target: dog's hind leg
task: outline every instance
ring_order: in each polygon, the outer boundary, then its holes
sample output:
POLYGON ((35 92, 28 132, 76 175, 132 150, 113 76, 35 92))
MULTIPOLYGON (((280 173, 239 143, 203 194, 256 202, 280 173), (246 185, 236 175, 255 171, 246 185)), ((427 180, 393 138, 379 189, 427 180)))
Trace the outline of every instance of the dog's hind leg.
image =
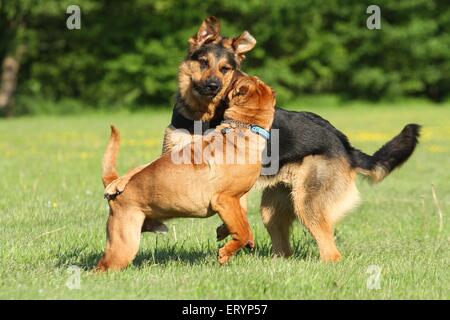
POLYGON ((141 211, 137 210, 132 211, 127 209, 127 211, 120 211, 116 210, 116 212, 111 211, 107 224, 107 239, 106 248, 103 256, 98 263, 97 269, 101 271, 112 270, 119 270, 128 266, 132 261, 138 252, 140 240, 141 229, 145 216, 141 211))
POLYGON ((245 212, 241 207, 238 198, 224 195, 219 195, 212 201, 212 209, 217 212, 224 223, 232 238, 232 239, 225 244, 219 251, 219 255, 218 259, 220 264, 224 264, 240 249, 248 245, 253 248, 253 238, 248 221, 246 217, 245 212))
POLYGON ((320 255, 321 260, 325 262, 335 262, 341 260, 341 255, 336 246, 334 238, 334 232, 333 225, 329 222, 325 220, 315 221, 314 222, 310 220, 302 218, 304 224, 310 232, 314 239, 315 239, 319 249, 320 255))
POLYGON ((326 160, 318 159, 307 163, 307 170, 293 179, 294 181, 292 192, 292 196, 295 213, 316 241, 319 249, 321 259, 324 261, 337 261, 342 257, 335 244, 333 227, 334 223, 332 212, 336 201, 340 198, 342 174, 335 165, 326 160))
POLYGON ((290 195, 291 190, 288 187, 281 185, 280 185, 264 189, 261 202, 261 212, 262 220, 272 240, 272 255, 287 257, 292 255, 292 250, 289 237, 292 223, 295 219, 291 196, 290 195))

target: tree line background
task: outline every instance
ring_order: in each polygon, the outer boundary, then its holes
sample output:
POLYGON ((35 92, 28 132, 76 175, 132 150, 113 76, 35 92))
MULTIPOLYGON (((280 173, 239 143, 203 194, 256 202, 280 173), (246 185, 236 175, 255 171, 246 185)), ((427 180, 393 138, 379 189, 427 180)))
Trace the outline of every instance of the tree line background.
POLYGON ((144 0, 110 1, 104 0, 0 0, 0 61, 2 65, 0 84, 0 114, 15 114, 82 111, 89 108, 126 108, 135 109, 159 106, 172 107, 171 99, 176 91, 176 77, 178 65, 185 56, 188 38, 194 34, 206 16, 215 14, 221 21, 224 36, 236 36, 246 29, 259 41, 254 50, 248 54, 242 69, 257 76, 275 88, 280 103, 288 103, 300 95, 335 94, 346 99, 359 99, 376 100, 410 96, 424 97, 436 101, 449 100, 450 76, 450 2, 446 0, 376 0, 381 9, 381 30, 366 29, 367 7, 373 2, 357 0, 302 1, 284 0, 273 1, 253 0, 204 1, 144 0), (81 30, 66 29, 67 7, 75 3, 81 7, 81 30))

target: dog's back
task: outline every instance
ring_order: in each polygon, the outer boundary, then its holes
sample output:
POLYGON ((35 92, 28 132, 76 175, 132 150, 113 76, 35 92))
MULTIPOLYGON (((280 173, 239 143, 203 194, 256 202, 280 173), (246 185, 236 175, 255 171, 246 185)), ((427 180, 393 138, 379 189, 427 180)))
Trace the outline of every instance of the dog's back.
POLYGON ((281 108, 277 108, 272 128, 280 130, 279 153, 279 166, 281 167, 287 164, 301 162, 305 157, 313 155, 322 155, 328 158, 339 158, 343 157, 347 159, 352 167, 358 172, 368 176, 375 182, 382 180, 385 176, 405 162, 413 152, 417 144, 420 130, 420 126, 415 124, 410 124, 405 127, 400 134, 395 137, 388 142, 373 155, 368 155, 352 146, 348 140, 347 136, 333 126, 330 122, 315 114, 310 112, 302 112, 288 111, 281 108))
MULTIPOLYGON (((295 163, 300 162, 306 157, 312 155, 341 156, 345 156, 346 152, 342 137, 337 132, 341 133, 325 120, 310 113, 304 112, 295 112, 277 108, 273 122, 272 129, 279 129, 279 168, 289 163, 295 163)), ((269 146, 268 150, 272 149, 269 146)))

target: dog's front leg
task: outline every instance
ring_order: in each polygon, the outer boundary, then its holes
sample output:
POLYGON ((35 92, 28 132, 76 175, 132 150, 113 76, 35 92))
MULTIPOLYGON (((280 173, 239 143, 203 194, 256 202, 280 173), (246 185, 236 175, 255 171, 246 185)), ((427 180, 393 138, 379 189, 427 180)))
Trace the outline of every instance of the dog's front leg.
MULTIPOLYGON (((217 241, 221 241, 223 240, 230 235, 230 233, 225 224, 221 224, 216 230, 217 241)), ((245 193, 240 199, 240 205, 243 210, 243 215, 246 220, 247 218, 247 205, 248 193, 245 193)))
POLYGON ((138 210, 129 210, 125 211, 113 210, 116 212, 111 211, 107 225, 107 239, 106 248, 103 256, 98 263, 97 270, 101 271, 112 270, 119 270, 128 266, 137 254, 139 248, 141 228, 145 217, 144 213, 143 213, 138 210))
POLYGON ((247 218, 246 218, 244 210, 240 207, 239 199, 234 197, 219 195, 213 202, 213 209, 217 212, 224 223, 232 238, 232 239, 225 244, 219 251, 219 255, 218 259, 220 264, 224 264, 240 249, 248 245, 253 247, 253 238, 247 218))

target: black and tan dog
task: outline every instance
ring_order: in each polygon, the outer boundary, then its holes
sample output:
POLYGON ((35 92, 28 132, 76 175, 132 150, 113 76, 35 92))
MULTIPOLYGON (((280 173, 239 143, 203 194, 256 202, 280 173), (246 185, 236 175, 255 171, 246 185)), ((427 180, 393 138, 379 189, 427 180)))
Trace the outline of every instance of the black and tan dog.
POLYGON ((155 227, 165 220, 178 217, 208 217, 217 213, 233 237, 219 251, 219 260, 221 264, 227 262, 234 253, 246 245, 253 247, 253 238, 247 219, 245 210, 240 205, 240 198, 250 190, 258 178, 261 168, 261 155, 265 147, 266 137, 271 126, 275 109, 275 99, 274 92, 257 78, 243 75, 237 71, 232 71, 232 89, 227 93, 228 107, 224 113, 224 120, 215 130, 174 152, 166 153, 150 164, 135 168, 119 179, 115 166, 119 145, 119 133, 113 126, 111 137, 104 156, 103 167, 103 182, 106 187, 105 196, 109 201, 110 213, 107 225, 107 242, 105 252, 98 264, 98 270, 117 270, 126 267, 134 258, 138 250, 141 230, 146 219, 148 226, 155 227), (181 159, 188 154, 187 161, 177 163, 174 159, 181 159), (200 150, 200 162, 194 159, 200 150))
MULTIPOLYGON (((359 197, 355 184, 355 180, 358 173, 368 176, 375 182, 379 182, 393 170, 405 162, 413 152, 418 141, 420 127, 415 124, 408 124, 400 134, 387 143, 373 155, 368 155, 352 147, 346 136, 318 115, 306 112, 292 112, 277 107, 272 128, 279 130, 279 163, 280 169, 278 175, 261 177, 258 182, 264 187, 261 206, 262 219, 272 239, 274 255, 288 256, 292 254, 289 238, 291 223, 298 218, 310 232, 317 242, 322 261, 338 261, 341 255, 335 246, 333 225, 348 211, 357 204, 359 197)), ((246 31, 241 36, 233 39, 225 38, 220 35, 220 24, 216 18, 210 17, 203 22, 196 36, 189 40, 190 45, 187 57, 181 64, 179 74, 179 90, 171 124, 167 129, 164 140, 164 151, 182 145, 192 138, 189 134, 181 133, 174 129, 183 129, 192 130, 194 120, 202 120, 205 127, 214 126, 221 121, 223 109, 223 88, 227 86, 233 69, 239 69, 244 53, 251 50, 257 41, 246 31)), ((222 225, 217 231, 218 239, 224 239, 228 234, 227 227, 222 225)), ((244 208, 245 199, 241 199, 241 203, 244 208)))
POLYGON ((178 78, 178 89, 172 122, 166 130, 164 139, 163 152, 169 151, 175 146, 180 146, 191 141, 192 135, 181 132, 174 132, 177 128, 182 127, 193 133, 193 120, 203 121, 203 131, 219 124, 223 117, 224 107, 224 95, 233 77, 233 71, 238 70, 246 52, 250 51, 256 45, 256 41, 247 31, 235 38, 225 38, 220 35, 220 22, 214 17, 208 17, 202 24, 197 34, 189 39, 189 49, 186 57, 179 67, 178 78))

